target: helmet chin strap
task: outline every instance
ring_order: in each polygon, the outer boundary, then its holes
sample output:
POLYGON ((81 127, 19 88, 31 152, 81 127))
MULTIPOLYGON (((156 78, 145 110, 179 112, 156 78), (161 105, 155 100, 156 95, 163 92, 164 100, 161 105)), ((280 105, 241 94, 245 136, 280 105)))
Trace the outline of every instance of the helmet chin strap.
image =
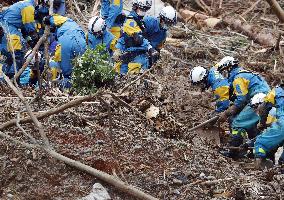
POLYGON ((203 78, 203 80, 201 82, 202 85, 201 90, 203 92, 206 90, 210 87, 207 80, 208 74, 203 78))

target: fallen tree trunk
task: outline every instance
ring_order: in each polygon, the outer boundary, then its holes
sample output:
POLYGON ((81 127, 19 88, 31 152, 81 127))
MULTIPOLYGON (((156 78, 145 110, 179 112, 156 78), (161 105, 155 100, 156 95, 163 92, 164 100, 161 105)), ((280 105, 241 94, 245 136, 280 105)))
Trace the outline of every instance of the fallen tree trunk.
POLYGON ((64 163, 76 168, 82 171, 84 171, 109 184, 114 186, 116 188, 130 195, 139 199, 146 200, 158 200, 158 199, 150 195, 145 193, 138 189, 121 181, 106 173, 79 162, 71 159, 60 154, 51 149, 45 149, 46 152, 51 156, 59 160, 64 162, 64 163))
POLYGON ((269 4, 273 11, 282 23, 283 21, 284 23, 284 12, 282 8, 280 6, 276 0, 266 0, 268 4, 269 4))
POLYGON ((246 35, 252 39, 254 41, 259 44, 266 46, 274 46, 276 42, 276 39, 270 34, 265 34, 258 31, 252 26, 248 24, 244 23, 240 20, 232 18, 227 17, 223 19, 216 18, 212 18, 209 16, 195 12, 188 10, 182 10, 181 8, 180 13, 182 17, 183 17, 185 21, 187 21, 191 19, 197 20, 202 24, 209 27, 214 28, 218 27, 218 24, 223 24, 228 26, 237 31, 246 35), (213 25, 210 25, 212 24, 207 22, 211 21, 210 22, 214 19, 215 19, 213 25))
MULTIPOLYGON (((77 106, 86 101, 92 100, 95 96, 95 95, 91 96, 85 96, 71 101, 67 103, 56 108, 53 108, 47 111, 41 112, 43 113, 36 114, 37 119, 42 119, 58 113, 62 112, 67 109, 73 107, 77 106)), ((13 119, 7 122, 6 122, 0 126, 0 130, 3 130, 17 124, 17 119, 13 119)), ((27 117, 20 119, 20 121, 21 124, 26 123, 32 122, 32 121, 31 117, 27 117)))

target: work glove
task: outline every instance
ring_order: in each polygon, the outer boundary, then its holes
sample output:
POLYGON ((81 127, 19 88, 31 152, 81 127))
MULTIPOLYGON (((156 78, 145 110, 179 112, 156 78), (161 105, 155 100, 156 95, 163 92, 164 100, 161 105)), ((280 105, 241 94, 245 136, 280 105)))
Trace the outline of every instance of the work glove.
POLYGON ((217 121, 222 122, 228 121, 227 120, 230 116, 234 116, 238 111, 238 108, 234 105, 233 105, 226 110, 227 111, 222 112, 219 116, 219 120, 217 121))
POLYGON ((47 25, 51 25, 51 17, 53 16, 49 15, 43 18, 43 24, 47 25))
POLYGON ((247 150, 250 148, 248 147, 253 147, 254 145, 254 140, 248 140, 239 147, 244 148, 242 149, 247 150))
POLYGON ((259 170, 262 170, 272 168, 274 164, 272 163, 274 162, 268 159, 260 158, 256 158, 255 161, 255 168, 259 170))
POLYGON ((257 130, 260 132, 262 132, 266 127, 267 126, 262 123, 258 123, 257 126, 257 130))
POLYGON ((31 32, 33 33, 30 33, 28 37, 26 38, 27 42, 31 48, 34 48, 36 45, 39 39, 39 35, 35 32, 31 32))
POLYGON ((152 61, 152 64, 156 63, 158 60, 160 56, 159 52, 153 48, 149 49, 149 54, 152 61))
POLYGON ((114 61, 118 61, 121 60, 122 52, 118 49, 116 50, 115 50, 112 57, 114 61))
POLYGON ((219 122, 223 122, 227 121, 228 117, 226 111, 223 112, 219 114, 219 119, 218 120, 219 122))
POLYGON ((215 111, 210 112, 207 116, 207 119, 210 119, 218 115, 219 114, 215 111))

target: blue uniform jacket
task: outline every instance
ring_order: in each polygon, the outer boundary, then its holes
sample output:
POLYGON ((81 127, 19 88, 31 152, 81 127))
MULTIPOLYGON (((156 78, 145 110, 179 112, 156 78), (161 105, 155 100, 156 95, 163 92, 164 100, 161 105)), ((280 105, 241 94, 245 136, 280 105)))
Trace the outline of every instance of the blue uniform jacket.
POLYGON ((102 0, 101 3, 101 15, 105 20, 108 28, 110 28, 113 26, 114 26, 115 21, 118 15, 122 13, 123 7, 123 0, 102 0))
POLYGON ((241 108, 246 105, 251 98, 256 94, 259 93, 263 93, 267 94, 270 90, 269 86, 265 80, 259 75, 245 70, 236 69, 237 72, 233 74, 230 74, 229 81, 232 81, 233 93, 236 97, 234 101, 234 105, 235 105, 240 108, 241 108))
POLYGON ((26 1, 21 1, 16 3, 12 5, 6 10, 2 13, 2 20, 9 25, 12 25, 19 29, 23 29, 24 28, 27 33, 33 32, 36 30, 35 27, 35 21, 34 17, 35 11, 35 1, 33 0, 24 0, 26 1))
POLYGON ((207 81, 207 84, 212 88, 216 102, 216 109, 215 111, 219 113, 224 111, 228 108, 230 104, 229 97, 229 84, 227 80, 213 67, 209 70, 207 81))
POLYGON ((276 109, 276 118, 279 119, 281 118, 284 119, 284 89, 280 87, 277 87, 275 88, 269 92, 265 99, 265 102, 269 103, 267 105, 272 107, 273 105, 276 109))
POLYGON ((145 54, 148 50, 149 45, 150 45, 148 40, 144 38, 143 37, 143 42, 141 46, 137 47, 134 46, 130 47, 127 48, 126 45, 126 41, 124 41, 128 38, 124 36, 123 35, 120 39, 119 38, 115 47, 118 49, 119 49, 123 52, 130 52, 141 51, 145 51, 145 54))
POLYGON ((160 50, 162 47, 164 42, 165 42, 167 35, 167 30, 160 27, 160 23, 158 18, 150 16, 146 16, 143 20, 145 28, 143 32, 144 37, 149 40, 149 41, 153 48, 157 49, 155 50, 160 50))
POLYGON ((98 38, 90 32, 88 32, 87 39, 88 37, 87 42, 88 46, 92 49, 94 49, 100 44, 104 44, 106 45, 106 49, 110 52, 112 52, 113 49, 112 44, 114 44, 113 41, 115 38, 113 34, 106 30, 103 34, 103 36, 98 38))

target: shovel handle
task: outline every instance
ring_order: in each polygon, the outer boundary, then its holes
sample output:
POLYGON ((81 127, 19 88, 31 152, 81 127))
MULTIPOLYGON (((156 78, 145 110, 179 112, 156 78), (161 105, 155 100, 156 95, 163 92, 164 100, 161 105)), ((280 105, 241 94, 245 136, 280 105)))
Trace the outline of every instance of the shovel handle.
POLYGON ((193 131, 206 125, 214 121, 218 120, 219 116, 216 116, 212 118, 194 127, 188 130, 189 131, 193 131))

